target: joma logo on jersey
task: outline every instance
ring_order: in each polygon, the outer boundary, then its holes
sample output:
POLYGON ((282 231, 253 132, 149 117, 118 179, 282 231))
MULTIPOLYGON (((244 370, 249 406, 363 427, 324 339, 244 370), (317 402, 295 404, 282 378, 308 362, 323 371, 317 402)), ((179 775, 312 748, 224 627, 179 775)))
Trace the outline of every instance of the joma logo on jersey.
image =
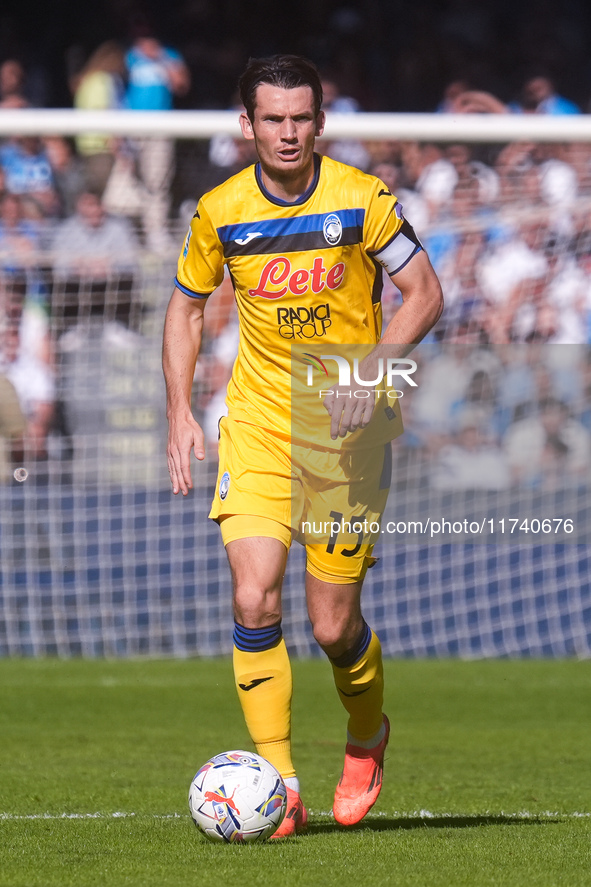
POLYGON ((277 307, 277 320, 279 327, 279 334, 285 339, 309 339, 324 336, 331 325, 330 312, 330 307, 327 302, 316 306, 287 307, 277 307))
POLYGON ((321 257, 316 257, 310 270, 302 269, 292 270, 292 265, 288 258, 280 256, 273 259, 264 266, 257 287, 248 290, 249 296, 270 299, 277 299, 289 293, 300 297, 310 291, 316 294, 320 293, 325 287, 332 290, 337 289, 343 281, 345 270, 345 263, 339 262, 327 270, 321 257))

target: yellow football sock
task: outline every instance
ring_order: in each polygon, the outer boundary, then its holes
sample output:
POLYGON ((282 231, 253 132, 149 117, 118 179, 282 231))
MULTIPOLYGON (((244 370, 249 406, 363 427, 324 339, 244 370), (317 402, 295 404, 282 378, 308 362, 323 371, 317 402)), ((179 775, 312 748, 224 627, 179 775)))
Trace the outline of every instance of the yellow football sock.
POLYGON ((350 654, 331 661, 335 682, 341 702, 349 714, 348 729, 351 739, 366 742, 374 738, 382 728, 383 720, 382 708, 383 704, 383 667, 380 641, 372 630, 366 627, 364 637, 359 645, 363 652, 350 664, 349 660, 355 656, 355 650, 350 654))
MULTIPOLYGON (((296 776, 291 757, 291 714, 292 680, 291 667, 285 643, 282 639, 269 649, 246 651, 234 645, 233 660, 236 687, 248 730, 258 753, 269 761, 277 768, 284 779, 296 776)), ((249 630, 240 627, 242 635, 249 630)))

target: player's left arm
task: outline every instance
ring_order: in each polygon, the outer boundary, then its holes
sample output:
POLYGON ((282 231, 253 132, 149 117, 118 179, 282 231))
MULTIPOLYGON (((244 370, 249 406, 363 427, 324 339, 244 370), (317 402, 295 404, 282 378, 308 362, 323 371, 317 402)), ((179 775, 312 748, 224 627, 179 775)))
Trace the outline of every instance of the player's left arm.
POLYGON ((377 358, 382 345, 394 346, 395 352, 391 347, 388 351, 388 356, 404 356, 425 337, 438 320, 443 310, 443 294, 439 280, 425 251, 421 249, 401 270, 389 276, 402 295, 402 304, 388 325, 380 341, 378 348, 372 353, 371 358, 377 358))

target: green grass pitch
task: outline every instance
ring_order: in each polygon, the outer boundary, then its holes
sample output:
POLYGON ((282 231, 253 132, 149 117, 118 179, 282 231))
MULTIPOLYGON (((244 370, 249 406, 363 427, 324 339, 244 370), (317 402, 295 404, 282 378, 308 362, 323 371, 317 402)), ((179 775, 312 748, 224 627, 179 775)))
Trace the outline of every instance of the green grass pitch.
POLYGON ((289 841, 243 846, 210 845, 198 834, 188 814, 187 793, 193 773, 211 755, 229 748, 250 747, 234 693, 228 660, 143 661, 27 660, 0 660, 0 887, 159 887, 197 885, 317 887, 395 885, 436 886, 591 885, 591 661, 386 661, 387 709, 393 725, 381 798, 362 825, 346 832, 336 826, 329 812, 342 761, 346 719, 337 700, 326 661, 294 661, 294 755, 305 801, 311 812, 309 833, 289 841))

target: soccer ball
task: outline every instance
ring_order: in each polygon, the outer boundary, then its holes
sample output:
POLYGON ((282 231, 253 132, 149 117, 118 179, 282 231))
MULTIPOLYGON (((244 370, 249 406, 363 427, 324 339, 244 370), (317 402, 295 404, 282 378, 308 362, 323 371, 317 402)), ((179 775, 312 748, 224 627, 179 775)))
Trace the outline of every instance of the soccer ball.
POLYGON ((189 807, 194 823, 210 840, 231 843, 263 840, 270 837, 276 830, 284 817, 286 806, 286 787, 279 773, 271 763, 256 754, 240 750, 235 750, 218 754, 206 762, 196 773, 189 790, 189 807))

